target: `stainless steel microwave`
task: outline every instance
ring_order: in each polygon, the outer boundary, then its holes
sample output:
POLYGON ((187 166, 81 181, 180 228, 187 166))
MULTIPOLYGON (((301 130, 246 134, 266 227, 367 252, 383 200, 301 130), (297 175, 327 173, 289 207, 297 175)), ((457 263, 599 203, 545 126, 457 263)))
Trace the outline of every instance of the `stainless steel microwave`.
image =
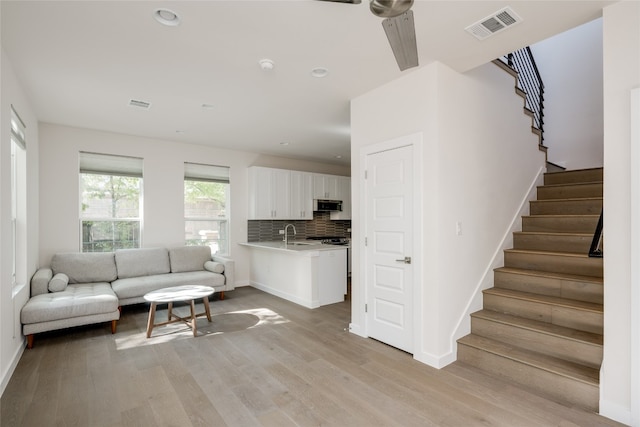
POLYGON ((337 200, 314 199, 314 203, 313 210, 316 211, 342 211, 342 201, 337 200))

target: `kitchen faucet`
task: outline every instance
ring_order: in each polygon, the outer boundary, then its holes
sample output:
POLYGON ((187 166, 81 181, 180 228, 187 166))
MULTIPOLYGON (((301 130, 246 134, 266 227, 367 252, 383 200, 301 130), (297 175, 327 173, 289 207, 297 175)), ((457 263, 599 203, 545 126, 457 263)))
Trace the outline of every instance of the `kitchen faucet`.
POLYGON ((286 246, 288 243, 288 237, 287 232, 289 227, 292 227, 293 229, 293 233, 294 237, 296 234, 296 230, 294 225, 292 224, 288 224, 285 226, 284 233, 284 240, 286 246))

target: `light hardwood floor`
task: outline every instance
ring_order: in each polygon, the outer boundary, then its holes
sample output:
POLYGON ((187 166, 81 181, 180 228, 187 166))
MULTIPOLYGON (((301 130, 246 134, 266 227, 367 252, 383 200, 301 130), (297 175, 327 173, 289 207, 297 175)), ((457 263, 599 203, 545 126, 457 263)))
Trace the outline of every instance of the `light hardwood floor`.
MULTIPOLYGON (((413 360, 410 355, 373 340, 347 333, 350 309, 349 302, 309 310, 246 286, 227 293, 224 301, 214 300, 211 304, 213 323, 198 319, 198 337, 194 338, 186 325, 174 324, 154 329, 152 338, 145 339, 148 306, 142 305, 125 307, 115 335, 111 335, 107 324, 97 325, 36 336, 34 349, 26 351, 1 398, 1 426, 318 426, 599 426, 618 425, 595 414, 549 401, 509 384, 485 375, 476 369, 457 362, 439 371, 413 360)), ((166 308, 157 312, 158 319, 166 315, 166 308)))

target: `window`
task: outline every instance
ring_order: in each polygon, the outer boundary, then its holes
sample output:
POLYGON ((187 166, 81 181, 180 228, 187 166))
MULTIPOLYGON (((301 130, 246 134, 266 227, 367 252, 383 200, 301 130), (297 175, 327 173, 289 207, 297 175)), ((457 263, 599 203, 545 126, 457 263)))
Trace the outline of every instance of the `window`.
POLYGON ((12 251, 12 287, 19 284, 26 283, 26 147, 25 126, 12 105, 11 112, 11 205, 12 251))
POLYGON ((80 152, 80 218, 81 252, 106 252, 124 248, 140 248, 141 234, 141 219, 142 159, 139 158, 80 152))
POLYGON ((185 163, 184 188, 185 245, 205 245, 210 247, 213 254, 229 254, 229 192, 230 188, 229 179, 229 168, 225 167, 190 163, 185 163))

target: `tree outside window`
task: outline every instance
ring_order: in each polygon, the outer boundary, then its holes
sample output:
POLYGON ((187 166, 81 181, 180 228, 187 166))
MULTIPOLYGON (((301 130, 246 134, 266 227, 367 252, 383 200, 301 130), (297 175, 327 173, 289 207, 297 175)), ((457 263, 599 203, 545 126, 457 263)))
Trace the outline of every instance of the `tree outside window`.
POLYGON ((185 245, 196 245, 209 246, 213 254, 228 254, 229 231, 228 210, 229 191, 228 168, 216 166, 186 163, 185 168, 184 193, 185 245))
POLYGON ((135 176, 138 172, 133 173, 128 169, 112 165, 113 161, 125 164, 129 158, 115 158, 120 156, 108 156, 89 153, 81 153, 81 171, 80 176, 81 198, 81 252, 104 252, 127 248, 140 248, 141 229, 140 224, 140 208, 142 180, 141 173, 141 159, 134 159, 135 171, 140 171, 140 176, 135 176), (89 157, 83 166, 83 154, 89 157))

